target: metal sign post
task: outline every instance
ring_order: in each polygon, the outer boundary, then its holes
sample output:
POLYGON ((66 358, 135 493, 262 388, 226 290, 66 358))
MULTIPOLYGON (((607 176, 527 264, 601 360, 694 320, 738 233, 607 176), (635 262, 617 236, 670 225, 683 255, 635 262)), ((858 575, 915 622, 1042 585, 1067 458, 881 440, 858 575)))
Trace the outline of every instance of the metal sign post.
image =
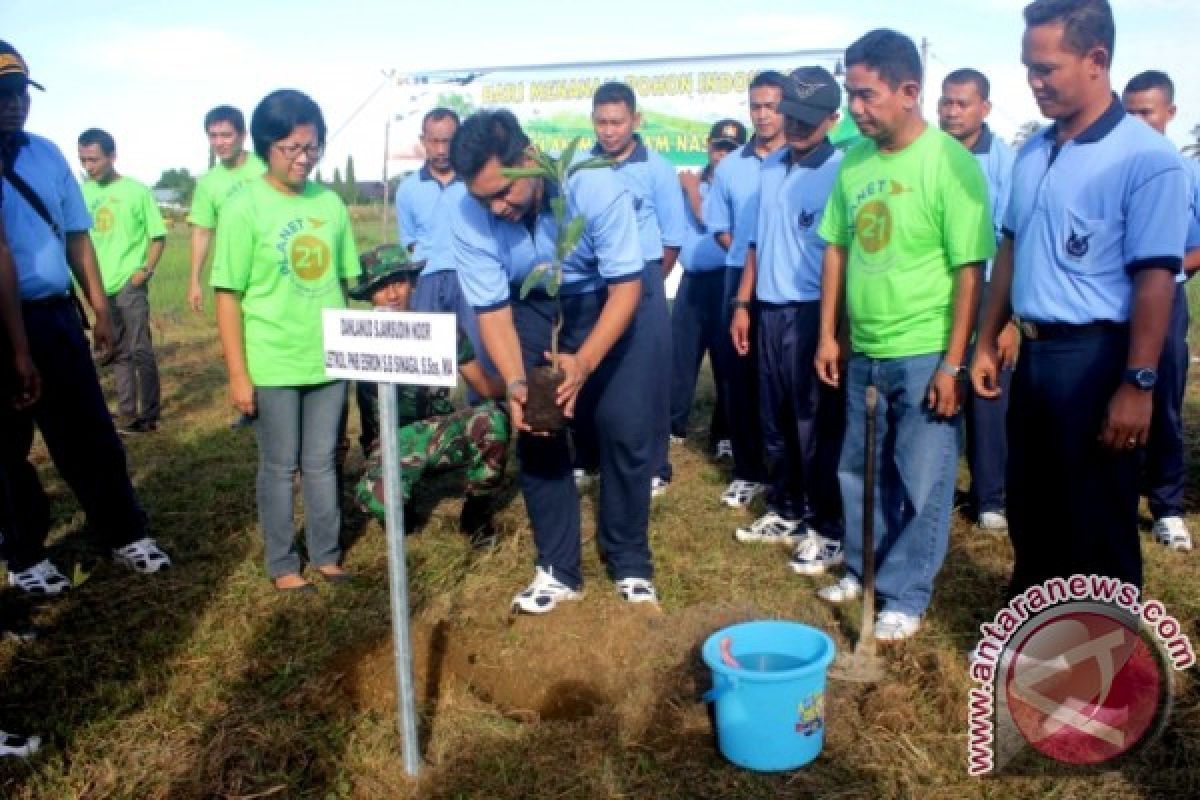
POLYGON ((323 313, 326 372, 332 378, 374 381, 378 383, 390 597, 397 692, 398 729, 402 737, 405 772, 414 778, 418 774, 420 761, 410 628, 402 491, 398 446, 397 384, 453 387, 457 381, 457 328, 453 314, 327 310, 323 313))
POLYGON ((404 761, 407 774, 416 778, 419 767, 419 754, 408 604, 404 521, 398 450, 396 385, 381 382, 378 386, 379 400, 384 494, 389 571, 389 583, 397 690, 398 724, 403 740, 404 761))

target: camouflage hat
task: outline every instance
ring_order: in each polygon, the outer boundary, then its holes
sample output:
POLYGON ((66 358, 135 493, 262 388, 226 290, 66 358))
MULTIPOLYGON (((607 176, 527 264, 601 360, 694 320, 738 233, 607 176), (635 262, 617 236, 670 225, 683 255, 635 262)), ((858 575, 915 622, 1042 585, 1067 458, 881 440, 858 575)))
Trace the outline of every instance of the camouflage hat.
POLYGON ((414 278, 425 266, 425 261, 415 262, 410 260, 408 251, 402 244, 383 244, 361 254, 359 260, 364 272, 357 286, 348 291, 353 299, 369 302, 374 293, 389 284, 403 279, 414 278))

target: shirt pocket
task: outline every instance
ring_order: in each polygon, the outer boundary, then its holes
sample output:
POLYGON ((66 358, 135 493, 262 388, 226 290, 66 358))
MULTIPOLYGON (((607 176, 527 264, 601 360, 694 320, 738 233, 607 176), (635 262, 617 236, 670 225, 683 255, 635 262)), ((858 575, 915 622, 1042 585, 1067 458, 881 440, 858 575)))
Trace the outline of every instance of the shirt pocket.
POLYGON ((1056 256, 1059 264, 1066 272, 1087 275, 1124 271, 1124 259, 1122 249, 1122 236, 1123 226, 1121 220, 1088 216, 1068 208, 1063 210, 1063 224, 1056 241, 1056 256))

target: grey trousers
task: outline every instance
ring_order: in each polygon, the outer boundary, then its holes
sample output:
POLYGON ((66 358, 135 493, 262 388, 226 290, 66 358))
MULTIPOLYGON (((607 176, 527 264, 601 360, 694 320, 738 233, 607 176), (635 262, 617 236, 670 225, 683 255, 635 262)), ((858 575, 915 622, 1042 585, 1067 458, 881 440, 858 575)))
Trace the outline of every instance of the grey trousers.
POLYGON ((160 415, 160 387, 158 370, 151 337, 147 283, 135 287, 131 280, 115 295, 108 297, 116 341, 113 367, 119 415, 125 418, 157 422, 160 415))

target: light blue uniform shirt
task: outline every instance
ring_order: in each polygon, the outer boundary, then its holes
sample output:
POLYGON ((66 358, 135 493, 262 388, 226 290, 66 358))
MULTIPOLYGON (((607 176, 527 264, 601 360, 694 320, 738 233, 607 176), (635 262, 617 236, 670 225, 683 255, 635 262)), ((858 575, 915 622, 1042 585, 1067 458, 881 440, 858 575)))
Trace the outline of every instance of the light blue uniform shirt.
MULTIPOLYGON (((468 301, 481 313, 508 306, 512 294, 535 267, 554 260, 556 227, 553 215, 546 203, 539 210, 531 230, 522 222, 511 222, 495 216, 470 194, 461 199, 452 223, 454 253, 461 287, 468 301)), ((612 284, 640 278, 644 267, 633 206, 629 193, 623 190, 612 169, 591 169, 578 171, 566 184, 568 220, 581 214, 587 221, 580 243, 564 261, 562 294, 572 294, 596 290, 612 284)))
POLYGON ((822 261, 827 243, 817 233, 826 203, 835 183, 842 156, 827 139, 802 159, 795 161, 791 147, 781 148, 766 159, 761 170, 761 189, 757 201, 751 204, 746 216, 748 226, 755 232, 750 245, 756 248, 757 266, 755 294, 758 300, 776 304, 810 302, 820 299, 822 261))
MULTIPOLYGON (((696 217, 688 200, 684 194, 684 205, 687 221, 684 238, 679 260, 687 273, 698 273, 724 269, 726 256, 726 251, 717 244, 713 235, 709 233, 702 220, 696 217)), ((711 174, 707 170, 699 184, 699 192, 703 202, 710 190, 711 174)))
MULTIPOLYGON (((66 294, 70 285, 70 268, 66 258, 65 244, 8 180, 4 179, 2 194, 3 217, 10 249, 17 269, 19 293, 22 300, 33 300, 66 294)), ((37 194, 63 234, 89 231, 92 223, 79 185, 74 178, 66 160, 56 146, 48 140, 34 134, 26 134, 28 142, 19 148, 13 169, 37 194)))
POLYGON ((400 242, 406 247, 412 247, 413 261, 427 261, 420 275, 425 275, 455 269, 450 222, 453 216, 452 211, 466 194, 464 183, 456 177, 444 188, 425 165, 402 182, 397 189, 395 200, 400 242))
MULTIPOLYGON (((1184 163, 1191 182, 1189 209, 1190 213, 1188 234, 1186 244, 1186 249, 1189 253, 1192 249, 1200 248, 1200 162, 1193 158, 1184 158, 1184 163)), ((1180 279, 1186 279, 1182 275, 1180 279)))
POLYGON ((750 205, 757 197, 760 188, 761 168, 764 161, 756 154, 753 139, 745 145, 722 159, 715 171, 713 183, 705 202, 704 211, 705 224, 712 235, 728 233, 732 236, 731 246, 726 253, 725 265, 739 269, 744 267, 747 247, 755 232, 745 219, 750 205))
MULTIPOLYGON (((1012 150, 1005 142, 994 135, 988 126, 984 123, 980 136, 971 150, 980 166, 988 185, 992 218, 998 246, 1003 235, 1003 221, 1011 194, 1013 165, 1015 156, 1012 150)), ((985 280, 990 282, 993 262, 990 258, 985 265, 985 280)))
MULTIPOLYGON (((682 247, 685 231, 685 212, 676 171, 662 156, 647 149, 638 135, 634 134, 636 145, 628 158, 613 165, 613 170, 622 185, 631 195, 637 219, 641 250, 645 261, 662 259, 664 246, 682 247)), ((592 150, 592 156, 605 156, 598 143, 592 150)))
POLYGON ((1014 238, 1013 310, 1022 319, 1046 323, 1086 324, 1096 321, 1128 322, 1131 312, 1134 273, 1143 268, 1167 268, 1175 275, 1181 267, 1188 224, 1188 181, 1179 157, 1167 139, 1137 119, 1130 118, 1115 95, 1109 108, 1087 131, 1057 147, 1054 125, 1031 138, 1021 149, 1015 161, 1012 196, 1005 219, 1004 232, 1014 238))

